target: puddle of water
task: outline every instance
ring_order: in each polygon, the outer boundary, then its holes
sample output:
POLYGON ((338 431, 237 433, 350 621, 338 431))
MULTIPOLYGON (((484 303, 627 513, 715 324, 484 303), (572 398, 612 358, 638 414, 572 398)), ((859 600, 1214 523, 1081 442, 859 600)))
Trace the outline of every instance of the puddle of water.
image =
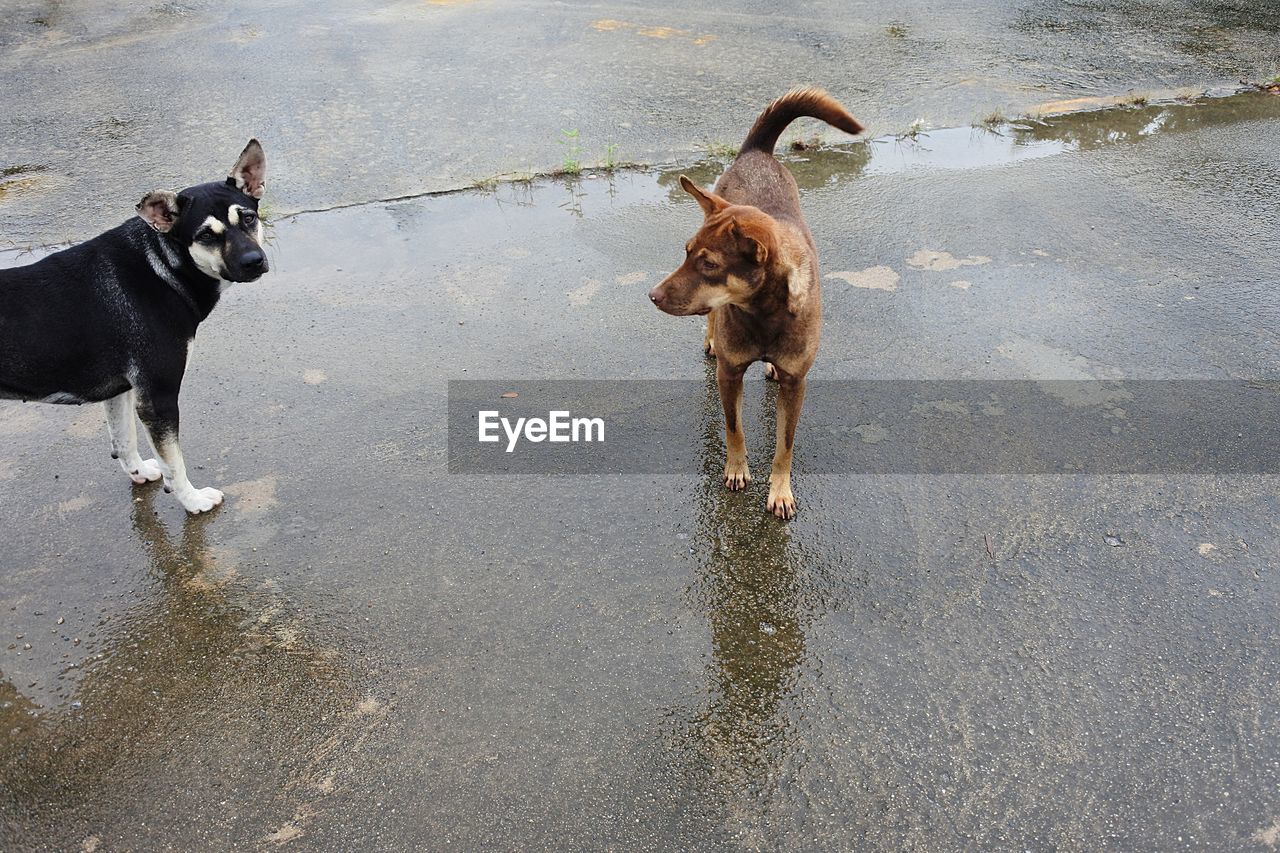
POLYGON ((994 166, 1051 156, 1070 150, 1069 144, 1058 140, 1023 142, 998 130, 988 130, 980 128, 948 128, 920 133, 915 139, 882 138, 871 141, 873 153, 864 171, 869 174, 895 174, 918 168, 970 169, 994 166))
MULTIPOLYGON (((1109 107, 1035 119, 1024 119, 986 127, 959 127, 924 130, 909 136, 884 136, 865 141, 808 150, 802 154, 778 152, 802 189, 812 189, 863 175, 891 175, 919 169, 967 170, 996 167, 1115 144, 1137 142, 1160 134, 1189 132, 1208 127, 1257 120, 1280 120, 1280 99, 1268 93, 1249 91, 1223 97, 1208 96, 1192 100, 1154 103, 1139 107, 1109 107)), ((556 177, 529 182, 501 183, 492 189, 459 191, 491 195, 502 205, 533 207, 534 194, 547 184, 561 183, 567 195, 557 207, 580 219, 588 214, 589 184, 600 179, 607 192, 594 198, 598 204, 653 201, 653 187, 648 181, 620 179, 627 171, 614 175, 590 174, 574 178, 556 177)), ((676 168, 643 169, 639 172, 657 172, 657 183, 671 201, 686 200, 677 180, 682 174, 710 187, 728 163, 714 157, 676 168)), ((0 175, 0 202, 44 189, 43 166, 11 166, 0 175)), ((36 261, 28 247, 0 250, 0 268, 36 261)), ((324 211, 280 213, 277 220, 324 211)), ((411 197, 395 203, 400 211, 412 211, 403 204, 415 200, 411 197)))
MULTIPOLYGON (((1227 96, 1208 96, 1193 100, 1160 102, 1139 106, 1114 106, 1035 119, 1023 119, 986 127, 961 127, 924 130, 911 137, 884 136, 865 141, 809 150, 802 154, 778 152, 802 189, 812 189, 862 175, 891 175, 919 169, 967 170, 996 167, 1121 143, 1132 143, 1161 134, 1190 132, 1209 127, 1249 121, 1280 119, 1280 98, 1260 92, 1244 92, 1227 96)), ((671 201, 683 201, 686 197, 677 180, 683 173, 701 185, 711 186, 728 163, 721 159, 708 159, 690 165, 662 170, 657 179, 671 201)), ((619 181, 614 200, 644 200, 633 197, 636 185, 619 181)), ((561 207, 581 215, 579 202, 572 200, 561 207)), ((512 198, 519 199, 519 190, 511 189, 512 198)))
MULTIPOLYGON (((866 143, 870 152, 860 170, 867 174, 895 174, 919 168, 968 169, 993 167, 1120 143, 1131 143, 1163 133, 1184 133, 1208 127, 1244 121, 1280 118, 1280 100, 1264 93, 1247 92, 1225 97, 1208 97, 1194 100, 1150 104, 1139 107, 1120 107, 1074 112, 1037 119, 1024 119, 987 127, 947 128, 923 131, 913 137, 881 137, 866 143)), ((813 159, 843 168, 851 164, 846 160, 833 160, 822 150, 813 159)))
MULTIPOLYGON (((1162 134, 1191 132, 1199 129, 1247 121, 1280 119, 1280 98, 1265 93, 1245 92, 1224 97, 1207 97, 1195 100, 1155 103, 1140 107, 1118 107, 1069 113, 1035 120, 1027 119, 986 127, 946 128, 922 131, 912 138, 885 136, 866 141, 809 150, 801 154, 778 152, 802 189, 813 189, 865 175, 892 175, 920 169, 969 170, 1002 166, 1121 143, 1133 143, 1162 134)), ((701 185, 711 186, 728 164, 722 159, 709 159, 681 167, 664 169, 656 179, 671 201, 682 202, 687 198, 677 180, 682 173, 701 185)))

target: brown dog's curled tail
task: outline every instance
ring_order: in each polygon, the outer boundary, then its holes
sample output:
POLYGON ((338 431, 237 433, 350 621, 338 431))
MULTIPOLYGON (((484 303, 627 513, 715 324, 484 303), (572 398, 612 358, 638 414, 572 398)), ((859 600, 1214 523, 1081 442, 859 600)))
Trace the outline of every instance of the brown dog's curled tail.
POLYGON ((817 118, 834 127, 853 135, 860 133, 865 129, 838 101, 821 88, 805 87, 792 90, 776 100, 763 111, 750 130, 742 146, 741 151, 759 150, 772 153, 783 130, 797 118, 804 116, 817 118))

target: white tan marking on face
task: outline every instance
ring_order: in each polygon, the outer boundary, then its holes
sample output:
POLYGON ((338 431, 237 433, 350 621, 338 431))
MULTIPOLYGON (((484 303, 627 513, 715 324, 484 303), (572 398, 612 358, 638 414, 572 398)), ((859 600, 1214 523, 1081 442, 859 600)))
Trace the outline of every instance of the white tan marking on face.
POLYGON ((233 226, 239 225, 240 216, 239 215, 241 206, 235 205, 228 206, 227 215, 228 222, 233 226))
POLYGON ((189 247, 189 252, 194 263, 200 271, 211 278, 222 279, 224 269, 220 247, 212 247, 196 242, 189 247))
MULTIPOLYGON (((222 245, 214 246, 208 246, 198 241, 189 246, 189 252, 195 265, 204 274, 216 279, 222 279, 224 268, 222 257, 222 245)), ((201 228, 206 228, 213 233, 220 236, 226 234, 226 225, 214 216, 210 215, 203 221, 201 228)))

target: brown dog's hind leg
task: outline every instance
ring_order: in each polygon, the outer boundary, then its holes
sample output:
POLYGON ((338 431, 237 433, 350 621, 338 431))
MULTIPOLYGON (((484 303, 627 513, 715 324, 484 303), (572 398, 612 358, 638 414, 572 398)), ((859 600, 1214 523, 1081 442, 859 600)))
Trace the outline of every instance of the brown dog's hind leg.
POLYGON ((788 520, 795 517, 796 505, 791 486, 791 470, 795 432, 802 406, 806 387, 806 380, 803 376, 797 377, 777 371, 778 380, 780 384, 777 399, 777 422, 776 447, 770 477, 770 487, 766 510, 781 519, 788 520))
POLYGON ((715 357, 714 341, 716 312, 712 311, 707 317, 707 323, 704 341, 704 352, 709 357, 715 357))
POLYGON ((717 360, 717 382, 725 415, 727 456, 724 472, 724 483, 727 489, 735 491, 744 489, 751 479, 746 456, 745 439, 741 421, 742 387, 745 366, 730 367, 725 360, 717 360))

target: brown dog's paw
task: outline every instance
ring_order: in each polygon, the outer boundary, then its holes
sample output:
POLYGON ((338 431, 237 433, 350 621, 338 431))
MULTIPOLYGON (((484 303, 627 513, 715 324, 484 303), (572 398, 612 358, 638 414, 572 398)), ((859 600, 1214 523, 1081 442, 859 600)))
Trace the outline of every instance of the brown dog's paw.
POLYGON ((748 466, 745 460, 737 464, 730 462, 726 464, 724 472, 724 486, 730 490, 737 491, 745 489, 752 479, 748 466))
POLYGON ((770 363, 765 363, 764 370, 765 378, 769 380, 778 381, 778 372, 776 367, 770 363))
POLYGON ((767 511, 782 520, 792 520, 796 514, 796 502, 790 487, 786 486, 780 489, 772 487, 767 502, 767 511))

